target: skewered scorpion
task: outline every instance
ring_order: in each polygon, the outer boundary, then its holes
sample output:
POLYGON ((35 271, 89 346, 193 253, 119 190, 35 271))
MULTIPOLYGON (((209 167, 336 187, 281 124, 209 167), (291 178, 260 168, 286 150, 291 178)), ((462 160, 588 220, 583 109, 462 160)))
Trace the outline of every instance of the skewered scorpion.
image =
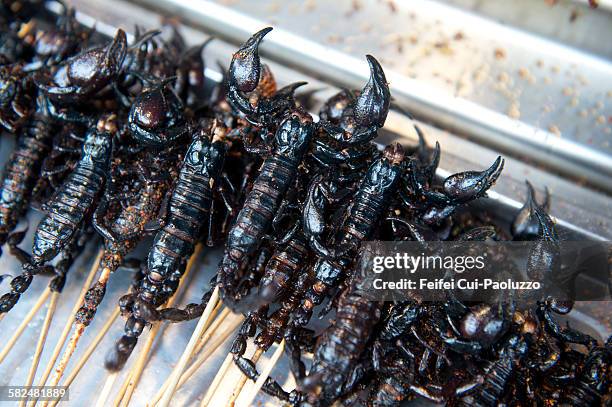
POLYGON ((276 133, 276 147, 272 155, 266 158, 241 210, 238 214, 228 236, 224 256, 219 267, 218 276, 221 295, 230 307, 237 308, 242 295, 236 291, 242 275, 242 270, 250 257, 260 245, 261 240, 268 231, 297 172, 298 166, 309 145, 314 129, 311 116, 299 111, 293 111, 281 124, 276 133))
POLYGON ((25 234, 21 233, 16 237, 11 237, 11 252, 17 256, 24 264, 24 270, 22 274, 14 279, 11 283, 13 290, 0 299, 0 308, 4 313, 11 309, 31 283, 33 276, 43 270, 43 265, 54 258, 62 251, 71 247, 70 242, 75 239, 76 235, 87 223, 87 218, 91 216, 98 198, 104 187, 109 169, 112 145, 112 138, 117 130, 114 115, 103 117, 98 121, 96 128, 87 135, 84 142, 80 161, 53 198, 42 208, 47 211, 47 215, 41 220, 35 232, 31 256, 16 247, 25 234))
MULTIPOLYGON (((208 227, 212 228, 212 213, 213 187, 215 182, 219 182, 225 154, 225 146, 223 140, 216 140, 224 130, 215 127, 216 134, 209 141, 209 136, 204 129, 197 131, 187 152, 175 186, 168 204, 169 209, 165 225, 157 234, 149 254, 143 278, 133 293, 123 296, 120 301, 122 310, 130 310, 131 314, 126 322, 124 335, 117 343, 113 352, 109 354, 105 364, 107 368, 114 371, 122 368, 136 344, 143 327, 149 322, 163 319, 182 320, 184 315, 178 310, 167 308, 159 311, 155 309, 161 305, 173 294, 184 271, 186 262, 193 252, 196 241, 206 220, 210 221, 208 227)), ((188 317, 195 309, 183 312, 188 317)))

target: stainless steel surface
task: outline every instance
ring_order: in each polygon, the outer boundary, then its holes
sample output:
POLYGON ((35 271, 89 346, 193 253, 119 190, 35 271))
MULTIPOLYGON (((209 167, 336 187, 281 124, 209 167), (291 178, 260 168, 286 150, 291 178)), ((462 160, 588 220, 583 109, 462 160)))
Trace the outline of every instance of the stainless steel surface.
MULTIPOLYGON (((610 142, 609 104, 612 97, 612 66, 609 61, 432 0, 413 0, 409 2, 393 2, 393 7, 374 1, 345 1, 331 2, 225 1, 137 0, 143 4, 180 16, 186 21, 231 42, 239 42, 264 25, 273 24, 277 29, 268 36, 262 48, 263 54, 289 66, 338 86, 357 87, 367 78, 368 70, 362 54, 375 51, 383 62, 395 100, 418 117, 492 148, 522 157, 565 175, 575 177, 610 192, 612 188, 612 164, 610 142)), ((612 26, 608 24, 600 36, 612 35, 612 26)))
MULTIPOLYGON (((507 221, 521 204, 524 194, 523 179, 530 178, 541 191, 545 185, 551 187, 553 195, 553 213, 562 227, 564 236, 573 238, 612 239, 612 201, 609 196, 597 192, 511 157, 507 161, 506 168, 495 188, 476 209, 496 211, 500 221, 507 221)), ((157 27, 161 20, 159 14, 143 7, 118 0, 100 2, 93 0, 72 1, 79 11, 78 19, 91 26, 96 20, 98 30, 112 35, 116 27, 125 27, 129 32, 136 22, 148 28, 157 27)), ((188 340, 196 322, 169 326, 164 336, 154 346, 153 357, 134 396, 132 405, 144 406, 166 378, 188 340)), ((430 142, 440 140, 443 152, 439 175, 443 176, 449 173, 470 168, 480 168, 493 160, 500 151, 462 138, 437 122, 435 126, 423 124, 430 142)), ((106 375, 102 366, 105 353, 122 332, 123 320, 116 322, 85 368, 85 374, 81 375, 71 388, 71 402, 66 405, 93 405, 103 385, 106 375)), ((24 383, 45 310, 41 310, 7 361, 0 366, 0 385, 24 383)), ((70 272, 67 285, 50 332, 50 337, 41 362, 44 367, 84 278, 83 273, 93 258, 93 254, 89 254, 70 272)), ((228 350, 227 346, 218 352, 190 383, 177 393, 172 405, 196 405, 216 372, 228 350)), ((100 327, 128 286, 130 278, 127 272, 119 271, 111 277, 107 295, 93 324, 88 330, 75 356, 76 360, 100 327)), ((611 331, 592 310, 596 307, 605 320, 612 314, 612 303, 598 303, 594 305, 579 304, 576 312, 571 313, 574 322, 596 335, 607 336, 611 331)), ((4 343, 20 320, 25 315, 47 283, 47 278, 37 278, 29 291, 7 318, 0 323, 0 343, 4 343)), ((180 302, 184 305, 199 299, 218 261, 219 250, 206 252, 186 294, 180 302)), ((236 45, 215 40, 205 52, 208 64, 207 75, 214 80, 221 76, 214 69, 216 59, 226 65, 236 45)), ((381 141, 397 139, 407 143, 415 141, 407 119, 395 113, 390 116, 381 141)), ((305 75, 271 61, 272 68, 281 83, 302 79, 305 75)), ((443 63, 430 61, 423 69, 413 66, 417 80, 433 87, 438 85, 430 83, 435 79, 429 67, 443 63)), ((309 20, 302 15, 280 15, 277 22, 282 25, 308 26, 309 20)), ((358 52, 384 53, 387 48, 375 42, 369 43, 362 37, 352 46, 365 48, 358 52)), ((0 274, 19 272, 19 266, 8 256, 1 256, 0 261, 0 274)), ((313 78, 307 78, 311 88, 326 88, 315 96, 321 101, 335 91, 327 85, 313 78)), ((290 389, 294 384, 287 372, 285 359, 273 374, 290 389)), ((187 27, 180 27, 190 43, 199 43, 209 35, 187 27)), ((272 15, 292 5, 273 7, 259 1, 258 12, 272 15)), ((587 92, 581 96, 581 103, 591 106, 598 104, 597 92, 587 92)), ((472 103, 480 103, 499 114, 504 112, 494 102, 475 99, 472 103)), ((339 33, 345 28, 337 15, 321 13, 323 17, 337 23, 339 33)), ((545 99, 559 90, 555 81, 554 87, 538 89, 545 99)), ((0 157, 10 151, 6 138, 0 138, 0 157)), ((486 79, 479 88, 483 93, 494 92, 486 79)), ((261 394, 256 401, 271 405, 278 405, 261 394)), ((221 391, 217 401, 233 389, 231 385, 221 391)), ((604 89, 609 84, 609 80, 598 80, 599 88, 604 89)), ((32 213, 29 220, 31 226, 37 223, 37 214, 32 213)), ((530 112, 525 104, 521 104, 523 115, 530 112)), ((392 57, 385 57, 385 66, 393 63, 392 57)), ((449 58, 444 66, 453 71, 457 66, 449 66, 449 58)), ((0 292, 6 292, 6 282, 0 285, 0 292)), ((379 28, 373 27, 369 33, 374 36, 379 28)), ((115 383, 118 387, 123 378, 123 372, 115 383)), ((355 84, 358 88, 363 82, 360 76, 355 84)), ((251 32, 247 32, 238 39, 243 41, 251 32)), ((352 64, 353 57, 341 60, 352 64)), ((456 65, 467 63, 461 57, 456 65)), ((584 128, 594 128, 585 121, 584 128)), ((233 6, 245 6, 244 1, 233 6)), ((322 26, 320 33, 329 29, 322 26)), ((604 111, 610 102, 598 111, 604 111)), ((601 148, 602 153, 609 154, 607 150, 601 148)), ((438 92, 446 91, 441 85, 438 92)), ((562 110, 556 117, 564 116, 562 110)), ((366 12, 362 6, 360 13, 366 12)))

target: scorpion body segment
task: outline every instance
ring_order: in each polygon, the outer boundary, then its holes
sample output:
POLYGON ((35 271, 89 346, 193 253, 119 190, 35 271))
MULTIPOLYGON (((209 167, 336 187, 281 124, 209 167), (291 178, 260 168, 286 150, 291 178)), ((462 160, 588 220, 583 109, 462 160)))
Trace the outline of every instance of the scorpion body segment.
POLYGON ((220 289, 222 297, 232 304, 232 297, 237 300, 235 290, 236 285, 241 278, 240 270, 258 247, 271 226, 273 220, 287 192, 295 177, 302 158, 308 147, 313 131, 312 118, 308 115, 299 112, 295 112, 282 122, 275 135, 277 145, 272 155, 266 158, 241 210, 238 214, 228 236, 224 256, 219 269, 220 289))
MULTIPOLYGON (((47 213, 41 220, 34 234, 31 256, 15 246, 24 238, 24 233, 18 233, 11 237, 11 250, 23 263, 23 273, 15 279, 20 281, 18 290, 14 290, 2 297, 0 307, 5 313, 14 306, 23 292, 29 287, 34 275, 45 269, 44 264, 57 256, 61 252, 65 253, 57 268, 58 272, 65 273, 66 266, 72 263, 73 252, 82 246, 77 240, 94 208, 97 200, 105 184, 110 162, 112 137, 117 130, 115 117, 111 115, 100 120, 96 129, 90 132, 84 140, 81 158, 76 167, 50 201, 43 206, 47 213)), ((64 283, 51 285, 60 290, 64 283)), ((58 274, 58 281, 63 281, 63 276, 58 274)))

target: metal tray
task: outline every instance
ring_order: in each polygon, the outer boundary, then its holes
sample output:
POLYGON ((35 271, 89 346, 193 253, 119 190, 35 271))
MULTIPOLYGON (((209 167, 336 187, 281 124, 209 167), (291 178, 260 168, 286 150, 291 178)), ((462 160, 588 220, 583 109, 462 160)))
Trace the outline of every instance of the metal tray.
MULTIPOLYGON (((271 33, 262 48, 280 83, 288 83, 297 79, 308 79, 311 88, 322 88, 315 96, 321 102, 339 86, 361 87, 367 71, 361 54, 370 53, 382 57, 385 68, 389 67, 394 97, 418 117, 431 142, 440 141, 443 152, 439 176, 470 168, 480 168, 501 152, 507 157, 506 169, 491 194, 472 209, 491 211, 500 223, 508 223, 524 198, 524 178, 532 180, 540 192, 547 185, 553 192, 553 213, 566 239, 612 239, 612 199, 604 191, 610 191, 610 170, 609 125, 596 122, 599 115, 610 115, 608 91, 612 89, 611 49, 581 32, 572 36, 561 30, 534 29, 540 25, 514 17, 530 10, 544 10, 530 2, 502 3, 511 10, 503 16, 508 27, 496 22, 500 10, 474 2, 456 0, 450 4, 421 0, 405 3, 387 1, 289 2, 204 1, 140 0, 141 5, 119 0, 76 0, 71 3, 77 8, 79 21, 111 36, 117 26, 132 31, 136 23, 147 28, 156 28, 168 13, 182 17, 189 26, 180 26, 189 43, 199 43, 212 34, 221 37, 205 50, 210 80, 220 80, 215 61, 226 65, 235 47, 268 20, 281 29, 271 33), (518 92, 521 122, 507 117, 510 101, 497 86, 496 78, 507 72, 511 95, 518 92), (590 80, 582 86, 576 107, 563 88, 575 86, 582 76, 590 80), (417 35, 417 44, 429 44, 431 54, 413 45, 411 35, 417 35), (550 122, 561 129, 561 137, 549 134, 550 122), (540 109, 552 99, 554 108, 544 114, 540 109), (505 57, 498 60, 495 48, 504 49, 505 57), (580 109, 589 109, 587 118, 580 117, 580 109), (593 136, 593 144, 582 137, 587 133, 593 136), (587 184, 574 181, 586 176, 587 184), (405 39, 403 54, 398 49, 405 39), (527 65, 529 73, 518 70, 527 65), (590 55, 574 47, 590 50, 590 55)), ((195 322, 169 326, 153 347, 153 355, 130 404, 143 407, 167 377, 191 335, 195 322)), ((107 375, 102 366, 105 353, 122 332, 123 320, 117 320, 71 388, 69 405, 91 405, 96 401, 107 375)), ((0 385, 24 383, 44 313, 40 312, 0 369, 0 385)), ((44 367, 94 256, 95 245, 92 241, 89 254, 83 256, 71 272, 51 328, 40 366, 44 367)), ((611 303, 580 303, 570 315, 574 324, 600 338, 610 335, 611 303)), ((197 405, 229 349, 226 343, 191 381, 177 392, 172 405, 197 405)), ((130 281, 129 273, 119 271, 112 276, 106 298, 75 354, 75 361, 110 314, 130 281)), ((611 36, 611 17, 607 10, 592 11, 579 2, 562 2, 549 12, 563 16, 575 7, 582 13, 576 27, 584 31, 595 30, 600 39, 611 36)), ((219 248, 205 252, 180 304, 199 300, 220 258, 219 248)), ((47 284, 46 278, 37 278, 19 304, 0 324, 0 344, 6 341, 47 284)), ((393 112, 379 141, 399 140, 408 144, 416 141, 407 118, 393 112)), ((272 374, 289 389, 295 386, 283 358, 272 374)), ((2 274, 19 272, 19 266, 7 255, 0 258, 2 274)), ((8 155, 10 141, 0 138, 0 157, 8 155)), ((256 402, 278 406, 277 402, 259 394, 256 402)), ((215 405, 234 387, 230 383, 220 391, 215 405)), ((32 212, 28 221, 35 226, 39 215, 32 212)), ((539 20, 551 25, 551 17, 540 15, 539 20)), ((137 252, 143 255, 147 247, 145 242, 137 252)), ((237 380, 238 374, 234 369, 232 379, 237 380)))

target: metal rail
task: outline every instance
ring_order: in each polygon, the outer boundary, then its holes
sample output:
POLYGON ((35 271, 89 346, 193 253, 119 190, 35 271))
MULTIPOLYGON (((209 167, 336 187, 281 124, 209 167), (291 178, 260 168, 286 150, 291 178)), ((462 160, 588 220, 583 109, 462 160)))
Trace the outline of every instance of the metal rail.
MULTIPOLYGON (((612 157, 602 152, 571 140, 561 138, 551 132, 533 126, 459 97, 455 97, 393 71, 386 70, 392 93, 397 103, 421 119, 435 124, 479 143, 540 165, 561 174, 574 178, 612 193, 612 157)), ((368 68, 364 61, 281 29, 275 29, 266 39, 262 46, 262 55, 337 86, 353 88, 360 86, 368 77, 368 68)), ((240 43, 251 34, 264 26, 263 22, 227 7, 205 0, 192 1, 174 0, 139 0, 135 2, 179 16, 189 23, 229 42, 240 43)), ((513 40, 530 42, 532 47, 540 47, 560 53, 573 53, 581 63, 596 65, 598 69, 609 70, 612 78, 612 65, 594 57, 589 57, 556 43, 513 30, 511 34, 525 37, 513 40)))

